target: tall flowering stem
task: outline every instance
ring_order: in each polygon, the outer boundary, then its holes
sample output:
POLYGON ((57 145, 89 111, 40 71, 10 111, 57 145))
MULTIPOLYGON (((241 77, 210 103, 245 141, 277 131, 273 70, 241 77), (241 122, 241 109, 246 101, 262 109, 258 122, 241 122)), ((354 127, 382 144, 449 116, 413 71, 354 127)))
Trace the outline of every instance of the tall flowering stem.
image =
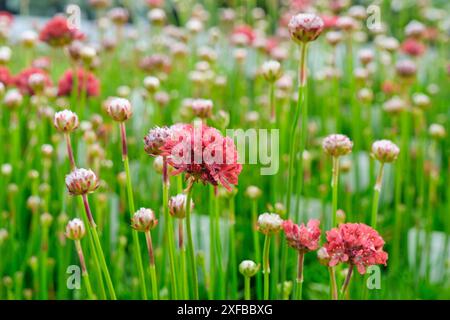
POLYGON ((298 263, 297 276, 296 283, 297 283, 295 295, 296 300, 302 300, 303 277, 304 257, 304 252, 300 251, 298 253, 298 263))
POLYGON ((270 235, 266 233, 265 238, 263 250, 263 264, 264 284, 264 293, 263 297, 265 301, 269 299, 269 291, 270 283, 269 279, 270 271, 270 257, 269 259, 270 253, 270 235))
POLYGON ((150 267, 150 274, 152 285, 152 291, 153 299, 158 299, 158 286, 156 274, 156 270, 155 263, 153 246, 152 241, 151 234, 149 230, 145 231, 145 236, 147 245, 150 264, 149 269, 150 267))
POLYGON ((192 234, 191 219, 191 208, 192 190, 193 184, 191 183, 187 190, 186 207, 186 227, 187 231, 188 251, 188 256, 191 270, 192 274, 193 296, 195 300, 199 300, 198 282, 197 267, 192 234))
POLYGON ((84 280, 86 287, 86 289, 89 299, 93 300, 95 299, 95 295, 93 293, 91 284, 89 276, 87 269, 85 260, 80 240, 75 240, 75 245, 77 253, 79 257, 81 267, 82 271, 82 276, 84 280))
POLYGON ((333 164, 332 165, 332 180, 331 184, 332 188, 332 227, 335 227, 337 224, 337 212, 338 192, 338 188, 339 166, 339 158, 333 155, 332 160, 333 164))
POLYGON ((350 264, 348 269, 346 277, 344 281, 343 287, 341 289, 340 298, 341 300, 345 299, 345 296, 350 282, 354 267, 354 265, 352 264, 350 264))
MULTIPOLYGON (((134 202, 132 184, 129 163, 129 159, 127 149, 127 143, 126 136, 125 125, 122 121, 120 124, 122 147, 122 155, 126 176, 127 193, 128 197, 128 203, 130 215, 131 218, 135 211, 135 207, 134 202)), ((144 300, 148 299, 147 298, 147 291, 145 281, 145 276, 142 259, 141 250, 139 242, 138 233, 135 229, 132 232, 133 242, 135 261, 137 268, 139 279, 139 283, 141 290, 141 295, 144 300)))

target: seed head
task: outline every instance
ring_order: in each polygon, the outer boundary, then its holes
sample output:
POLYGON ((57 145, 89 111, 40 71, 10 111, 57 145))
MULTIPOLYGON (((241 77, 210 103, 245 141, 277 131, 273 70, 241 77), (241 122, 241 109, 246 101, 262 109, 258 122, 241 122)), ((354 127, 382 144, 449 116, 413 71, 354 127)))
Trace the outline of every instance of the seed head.
POLYGON ((72 132, 73 131, 79 126, 79 122, 78 117, 75 113, 69 110, 62 110, 64 111, 57 112, 55 113, 54 118, 54 125, 57 130, 61 132, 68 133, 72 132))
POLYGON ((298 44, 309 42, 314 40, 318 38, 322 31, 324 27, 324 23, 322 19, 318 16, 314 14, 308 13, 301 13, 292 17, 288 25, 289 32, 292 40, 298 44))
POLYGON ((98 188, 99 184, 98 178, 92 170, 80 168, 73 170, 70 174, 66 175, 65 182, 68 190, 71 195, 81 195, 91 193, 95 191, 98 188))
POLYGON ((375 141, 372 145, 372 153, 375 158, 379 161, 383 163, 388 163, 392 162, 396 160, 400 151, 400 150, 392 141, 388 140, 377 140, 379 141, 375 141))
POLYGON ((323 141, 322 146, 324 151, 328 154, 334 157, 344 156, 352 152, 353 143, 347 136, 340 134, 333 134, 326 137, 323 141))
POLYGON ((132 219, 131 220, 131 224, 132 228, 136 230, 141 232, 145 232, 150 230, 152 229, 157 225, 158 221, 155 217, 153 210, 145 208, 142 208, 135 212, 132 219))
POLYGON ((85 235, 86 231, 85 226, 82 220, 75 218, 67 223, 66 227, 66 231, 65 233, 66 237, 72 240, 81 240, 85 235))
POLYGON ((256 264, 254 261, 250 260, 243 260, 239 265, 239 270, 242 275, 246 277, 253 277, 258 271, 260 267, 260 265, 256 264))
POLYGON ((130 101, 126 99, 122 98, 114 98, 110 100, 107 106, 108 115, 109 114, 112 118, 112 119, 119 122, 123 122, 131 118, 133 112, 132 111, 132 107, 130 101))

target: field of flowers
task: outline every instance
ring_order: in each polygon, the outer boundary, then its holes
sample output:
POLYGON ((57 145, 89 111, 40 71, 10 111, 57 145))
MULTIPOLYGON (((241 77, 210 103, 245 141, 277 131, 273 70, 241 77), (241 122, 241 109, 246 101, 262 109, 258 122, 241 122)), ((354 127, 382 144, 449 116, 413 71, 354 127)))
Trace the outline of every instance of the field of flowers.
POLYGON ((450 59, 448 45, 450 30, 449 5, 446 1, 268 0, 201 1, 149 0, 136 1, 82 0, 96 18, 88 21, 81 7, 69 5, 64 13, 45 18, 0 12, 0 300, 96 299, 276 299, 291 300, 312 299, 335 300, 360 299, 450 299, 450 145, 448 141, 450 59))

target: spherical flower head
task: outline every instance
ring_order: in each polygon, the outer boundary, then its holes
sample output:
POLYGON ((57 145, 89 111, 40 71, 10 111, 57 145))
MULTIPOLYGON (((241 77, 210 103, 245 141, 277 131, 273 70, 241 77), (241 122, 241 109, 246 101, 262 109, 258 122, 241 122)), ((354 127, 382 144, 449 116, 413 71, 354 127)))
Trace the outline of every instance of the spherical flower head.
POLYGON ((45 86, 46 82, 46 78, 43 74, 39 73, 35 73, 31 75, 30 75, 28 79, 28 84, 33 91, 36 92, 42 92, 45 86))
MULTIPOLYGON (((187 196, 184 194, 179 194, 175 196, 174 196, 169 199, 169 213, 174 217, 181 219, 185 218, 186 214, 186 206, 187 196)), ((191 212, 194 207, 194 204, 192 200, 191 199, 190 203, 191 209, 190 207, 191 212)))
POLYGON ((379 141, 375 141, 372 145, 372 153, 375 158, 379 161, 383 163, 388 163, 392 162, 396 160, 400 151, 400 150, 397 145, 395 145, 392 141, 388 140, 377 140, 379 141))
POLYGON ((144 138, 144 149, 147 154, 154 157, 163 154, 163 148, 166 143, 171 135, 171 130, 167 127, 156 127, 149 130, 148 134, 144 138))
POLYGON ((313 219, 309 220, 306 226, 304 224, 298 225, 294 224, 291 220, 287 220, 283 222, 282 227, 283 227, 288 245, 297 250, 304 253, 318 249, 318 243, 320 239, 321 230, 319 226, 321 221, 313 219))
POLYGON ((272 60, 265 62, 262 66, 262 74, 266 80, 270 82, 274 82, 280 78, 282 74, 281 69, 281 65, 278 61, 274 60, 272 60))
POLYGON ((348 32, 354 31, 358 27, 357 22, 356 20, 349 16, 342 16, 338 18, 336 22, 336 26, 337 28, 342 30, 348 32))
POLYGON ((340 263, 347 263, 356 267, 360 274, 364 274, 368 266, 380 264, 386 265, 388 257, 387 253, 383 251, 384 241, 377 231, 366 225, 361 223, 347 223, 342 225, 327 232, 327 242, 324 246, 330 258, 329 266, 334 266, 340 263))
POLYGON ((191 104, 191 106, 194 116, 204 119, 210 118, 212 115, 213 102, 211 100, 205 99, 194 99, 191 104))
POLYGON ((52 81, 47 73, 41 69, 35 68, 27 68, 15 76, 14 83, 21 93, 25 95, 25 94, 32 95, 39 91, 42 92, 45 87, 49 87, 52 85, 52 81))
POLYGON ((398 114, 405 110, 407 107, 407 105, 405 101, 399 97, 398 96, 394 96, 383 104, 383 110, 391 114, 398 114))
POLYGON ((396 72, 399 77, 408 79, 412 78, 416 75, 417 71, 417 67, 415 62, 411 60, 402 60, 396 63, 396 72))
POLYGON ((39 39, 44 42, 53 47, 61 47, 65 46, 69 44, 74 40, 83 38, 82 33, 78 29, 74 28, 71 24, 65 17, 61 15, 57 15, 48 21, 45 25, 41 31, 39 35, 39 39))
POLYGON ((301 13, 292 17, 288 25, 289 32, 292 40, 298 44, 300 44, 312 41, 318 38, 322 31, 324 27, 324 23, 322 19, 318 16, 314 14, 308 13, 301 13))
POLYGON ((340 134, 333 134, 326 137, 323 141, 322 146, 324 151, 328 154, 334 157, 344 156, 352 152, 353 143, 347 136, 340 134))
POLYGON ((239 270, 241 274, 245 277, 253 277, 258 271, 260 266, 253 261, 251 260, 243 260, 239 265, 239 270))
POLYGON ((335 46, 341 42, 343 37, 341 32, 339 31, 330 31, 328 32, 327 32, 325 37, 326 37, 327 42, 332 46, 335 46))
POLYGON ((16 89, 12 89, 8 90, 4 98, 4 105, 10 109, 15 109, 21 105, 23 100, 23 97, 21 93, 16 89))
POLYGON ((429 133, 432 138, 438 140, 440 140, 446 137, 446 132, 445 127, 439 124, 434 123, 430 125, 429 129, 429 133))
MULTIPOLYGON (((84 90, 89 97, 94 96, 98 96, 100 92, 100 83, 93 73, 86 71, 82 69, 78 69, 76 74, 77 80, 77 91, 80 95, 84 90)), ((58 96, 70 96, 72 92, 73 87, 74 75, 72 69, 68 69, 63 75, 60 79, 58 83, 58 96)))
POLYGON ((73 170, 70 174, 66 175, 65 182, 68 190, 71 195, 82 195, 94 192, 98 188, 99 184, 98 178, 92 170, 80 168, 73 170))
POLYGON ((154 228, 158 224, 158 220, 157 220, 153 211, 153 210, 146 208, 142 208, 137 211, 134 214, 131 220, 131 224, 132 228, 136 230, 141 232, 145 232, 149 231, 154 228))
POLYGON ((257 222, 258 231, 266 235, 272 234, 276 233, 282 229, 283 220, 281 218, 278 214, 272 213, 264 213, 260 215, 259 216, 257 222))
POLYGON ((148 12, 147 16, 149 20, 152 24, 160 26, 165 24, 166 19, 166 15, 164 10, 160 8, 154 8, 148 12))
POLYGON ((258 199, 262 194, 262 193, 261 189, 256 186, 248 186, 245 193, 250 199, 254 200, 258 199))
POLYGON ((66 231, 65 233, 66 237, 72 240, 80 240, 85 236, 86 232, 85 226, 82 220, 75 218, 67 223, 66 227, 66 231))
POLYGON ((126 99, 122 98, 114 98, 109 100, 107 107, 108 114, 110 115, 112 119, 119 122, 123 122, 131 118, 133 112, 132 111, 132 107, 130 101, 126 99))
POLYGON ((426 109, 431 106, 431 100, 429 96, 425 94, 421 93, 415 93, 412 98, 414 105, 420 108, 421 109, 426 109))
POLYGON ((121 26, 127 23, 129 19, 129 14, 126 8, 116 7, 116 8, 112 8, 108 13, 108 15, 111 21, 116 25, 121 26))
POLYGON ((224 137, 217 129, 209 127, 205 124, 197 121, 194 125, 190 124, 177 124, 171 127, 171 136, 167 143, 163 146, 168 158, 168 163, 175 169, 172 174, 186 173, 186 178, 193 182, 200 181, 205 184, 209 183, 216 187, 220 184, 229 190, 232 189, 231 185, 237 185, 239 175, 242 170, 242 166, 238 161, 238 156, 236 147, 232 139, 228 137, 224 137))
POLYGON ((144 88, 150 93, 154 93, 159 89, 160 85, 160 80, 156 77, 150 76, 146 76, 148 77, 144 78, 144 88))
POLYGON ((54 125, 57 130, 61 132, 68 133, 72 132, 73 131, 79 126, 79 122, 78 117, 75 113, 69 110, 65 110, 57 112, 56 112, 54 116, 54 125))
POLYGON ((53 221, 53 217, 50 213, 44 212, 40 217, 41 226, 45 228, 49 228, 51 225, 53 221))
POLYGON ((405 34, 407 37, 420 38, 423 36, 426 30, 426 27, 420 22, 415 20, 412 20, 406 25, 405 30, 405 34))

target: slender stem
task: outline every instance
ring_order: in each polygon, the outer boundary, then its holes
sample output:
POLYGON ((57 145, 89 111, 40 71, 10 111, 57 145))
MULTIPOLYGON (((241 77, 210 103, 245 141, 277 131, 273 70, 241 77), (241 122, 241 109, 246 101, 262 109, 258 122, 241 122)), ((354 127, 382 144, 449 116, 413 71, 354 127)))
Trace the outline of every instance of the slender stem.
MULTIPOLYGON (((168 202, 169 194, 169 186, 168 179, 166 180, 163 176, 163 209, 165 222, 167 226, 167 242, 169 254, 170 273, 171 277, 172 287, 172 294, 174 299, 178 299, 178 290, 176 277, 175 266, 175 258, 174 237, 172 223, 172 218, 169 214, 168 202)), ((163 163, 167 162, 164 158, 163 163)))
POLYGON ((179 222, 179 229, 178 227, 179 235, 179 240, 180 262, 180 269, 181 281, 182 289, 181 289, 183 296, 182 296, 185 300, 189 299, 188 277, 187 271, 186 268, 186 252, 184 244, 183 225, 183 219, 179 219, 178 224, 179 222))
POLYGON ((338 300, 338 292, 336 280, 335 269, 334 267, 328 267, 330 278, 330 288, 331 292, 330 295, 332 300, 338 300))
POLYGON ((268 300, 269 298, 269 289, 270 283, 269 279, 270 271, 270 263, 269 259, 270 255, 270 236, 267 234, 265 237, 263 253, 263 263, 264 283, 264 297, 263 295, 264 300, 268 300))
POLYGON ((333 156, 332 179, 331 185, 332 187, 332 227, 336 227, 337 225, 337 214, 338 192, 338 188, 339 166, 339 158, 333 156))
POLYGON ((89 223, 89 227, 92 232, 95 248, 99 258, 99 262, 105 278, 110 295, 113 300, 117 300, 114 288, 108 268, 105 259, 97 231, 97 227, 93 219, 91 211, 89 205, 87 195, 83 193, 82 197, 85 210, 89 223))
MULTIPOLYGON (((131 219, 135 211, 134 199, 129 163, 128 152, 126 135, 125 124, 121 121, 120 126, 122 146, 122 155, 126 176, 126 182, 129 214, 131 219)), ((141 295, 142 299, 147 300, 147 292, 144 269, 143 266, 143 261, 141 252, 141 248, 139 242, 138 231, 132 230, 133 243, 133 247, 135 262, 137 268, 139 280, 139 284, 141 291, 141 295)))
POLYGON ((40 295, 41 300, 48 300, 48 272, 47 268, 48 264, 48 234, 49 230, 46 225, 41 232, 41 243, 40 266, 40 289, 39 287, 40 295))
POLYGON ((230 226, 230 234, 229 232, 230 240, 230 245, 229 252, 230 254, 229 271, 231 278, 231 299, 237 299, 238 284, 237 271, 238 273, 237 266, 236 250, 235 231, 235 205, 234 201, 235 201, 234 197, 230 199, 230 216, 229 220, 230 226))
POLYGON ((191 207, 192 187, 189 187, 188 190, 186 202, 186 226, 187 230, 188 250, 188 256, 193 277, 193 285, 194 299, 197 300, 199 299, 198 284, 198 280, 196 260, 193 241, 192 235, 191 222, 191 207))
MULTIPOLYGON (((256 200, 252 200, 252 228, 253 242, 253 246, 255 257, 254 257, 258 264, 261 260, 261 251, 258 232, 255 230, 257 223, 257 216, 258 204, 256 200)), ((262 278, 260 273, 257 273, 256 278, 256 286, 257 298, 260 299, 262 298, 261 291, 262 293, 262 278)))
POLYGON ((75 240, 75 245, 77 253, 79 257, 81 267, 82 271, 82 275, 86 286, 87 295, 90 300, 94 300, 95 299, 95 295, 93 293, 92 288, 87 270, 87 269, 83 252, 80 240, 75 240))
POLYGON ((341 290, 341 294, 340 298, 343 299, 344 299, 345 296, 348 288, 348 286, 350 282, 352 274, 354 267, 351 263, 349 266, 349 267, 345 280, 343 286, 341 290))
POLYGON ((149 267, 152 286, 152 296, 154 300, 155 300, 159 299, 158 292, 158 286, 156 274, 156 270, 155 263, 154 254, 151 235, 150 231, 146 231, 145 234, 148 251, 149 259, 149 267))
POLYGON ((77 167, 76 166, 74 158, 73 149, 71 143, 70 135, 67 133, 64 134, 65 137, 67 149, 68 156, 70 163, 71 170, 73 170, 77 167))
POLYGON ((247 276, 244 276, 244 299, 247 300, 251 300, 251 295, 250 284, 251 278, 247 276))
POLYGON ((296 282, 296 297, 295 295, 296 300, 302 300, 303 277, 304 257, 304 252, 299 251, 298 254, 298 270, 296 282))
POLYGON ((376 229, 377 225, 377 219, 379 200, 382 185, 382 181, 384 164, 383 161, 380 166, 379 172, 376 181, 374 189, 374 193, 372 206, 371 219, 371 227, 375 229, 376 229))

